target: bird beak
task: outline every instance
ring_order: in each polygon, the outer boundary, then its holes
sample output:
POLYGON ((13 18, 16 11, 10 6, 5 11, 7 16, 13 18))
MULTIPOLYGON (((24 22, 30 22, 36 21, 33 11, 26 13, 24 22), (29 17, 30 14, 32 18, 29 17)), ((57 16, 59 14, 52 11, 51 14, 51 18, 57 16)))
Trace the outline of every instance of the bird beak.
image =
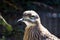
POLYGON ((28 26, 24 23, 26 22, 22 22, 24 21, 23 18, 17 20, 17 25, 19 25, 24 28, 24 27, 28 26))
POLYGON ((20 19, 19 18, 17 22, 22 21, 23 21, 23 18, 20 19))

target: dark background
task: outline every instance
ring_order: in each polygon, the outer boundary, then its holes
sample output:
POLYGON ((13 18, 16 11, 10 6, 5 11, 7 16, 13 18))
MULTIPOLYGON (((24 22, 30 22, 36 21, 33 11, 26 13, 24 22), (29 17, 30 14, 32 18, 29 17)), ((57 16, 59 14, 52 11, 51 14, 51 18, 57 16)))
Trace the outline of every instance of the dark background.
MULTIPOLYGON (((23 39, 24 29, 25 27, 20 24, 15 23, 17 22, 17 20, 21 18, 24 11, 26 10, 35 10, 40 16, 41 17, 41 21, 43 25, 53 34, 60 38, 60 0, 0 0, 0 11, 2 15, 9 24, 11 24, 14 30, 12 33, 7 35, 7 33, 4 33, 4 35, 6 38, 5 38, 6 40, 22 40, 23 39), (20 30, 22 30, 21 32, 20 30)), ((0 32, 1 38, 2 38, 3 33, 2 32, 0 32)), ((1 28, 0 28, 1 29, 1 28)), ((3 29, 3 28, 2 28, 3 29)), ((0 31, 1 31, 1 30, 0 31)))

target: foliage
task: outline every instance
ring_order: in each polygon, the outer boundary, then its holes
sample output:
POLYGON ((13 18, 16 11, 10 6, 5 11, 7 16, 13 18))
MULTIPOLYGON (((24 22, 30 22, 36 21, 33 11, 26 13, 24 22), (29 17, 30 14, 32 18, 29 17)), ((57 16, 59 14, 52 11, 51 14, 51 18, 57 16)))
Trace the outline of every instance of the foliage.
POLYGON ((11 25, 6 22, 4 18, 0 15, 0 25, 1 25, 5 26, 8 31, 11 32, 13 30, 11 25))

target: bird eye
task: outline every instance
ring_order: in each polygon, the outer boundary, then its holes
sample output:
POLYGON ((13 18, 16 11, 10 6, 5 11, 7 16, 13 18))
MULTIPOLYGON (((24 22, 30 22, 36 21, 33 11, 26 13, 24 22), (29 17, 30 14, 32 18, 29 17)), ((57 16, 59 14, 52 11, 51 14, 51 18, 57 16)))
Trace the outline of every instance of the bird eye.
POLYGON ((29 18, 34 19, 35 16, 32 16, 29 18))
POLYGON ((39 17, 35 16, 31 16, 30 18, 33 19, 37 19, 39 17))

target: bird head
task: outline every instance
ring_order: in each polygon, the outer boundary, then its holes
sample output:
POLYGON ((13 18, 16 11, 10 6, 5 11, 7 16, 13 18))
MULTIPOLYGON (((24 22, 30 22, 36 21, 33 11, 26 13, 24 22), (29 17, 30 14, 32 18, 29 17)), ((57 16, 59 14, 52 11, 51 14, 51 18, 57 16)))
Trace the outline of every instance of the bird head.
POLYGON ((40 22, 40 20, 39 16, 36 12, 32 10, 27 10, 29 11, 24 11, 23 13, 23 17, 16 22, 22 21, 23 22, 28 26, 33 26, 40 22))

